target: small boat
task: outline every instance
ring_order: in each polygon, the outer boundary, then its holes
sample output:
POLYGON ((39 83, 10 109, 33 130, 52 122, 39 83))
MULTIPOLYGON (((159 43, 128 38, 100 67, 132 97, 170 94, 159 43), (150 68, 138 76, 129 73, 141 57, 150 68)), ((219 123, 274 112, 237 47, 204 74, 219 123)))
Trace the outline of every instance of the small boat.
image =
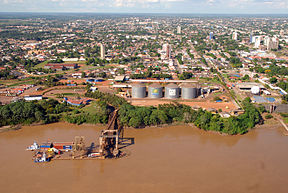
POLYGON ((50 161, 50 158, 47 158, 45 151, 44 153, 40 152, 37 152, 36 157, 34 161, 35 163, 39 163, 48 162, 50 161))
POLYGON ((96 157, 100 157, 101 155, 101 154, 97 152, 98 153, 92 153, 88 154, 88 157, 92 158, 96 157))
POLYGON ((35 141, 34 143, 25 149, 28 151, 32 151, 40 149, 40 147, 35 141))

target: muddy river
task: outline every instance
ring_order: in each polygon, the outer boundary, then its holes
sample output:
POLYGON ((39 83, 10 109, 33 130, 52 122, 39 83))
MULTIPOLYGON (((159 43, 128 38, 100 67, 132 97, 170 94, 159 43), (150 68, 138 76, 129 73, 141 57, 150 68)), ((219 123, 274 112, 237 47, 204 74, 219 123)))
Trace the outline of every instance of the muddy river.
POLYGON ((126 147, 125 151, 129 152, 129 156, 116 160, 75 160, 71 161, 57 160, 47 163, 34 163, 31 159, 31 153, 24 149, 34 141, 43 142, 48 140, 59 141, 72 141, 74 137, 83 135, 87 144, 98 140, 99 131, 104 128, 92 126, 78 126, 62 123, 48 125, 24 127, 20 130, 0 133, 0 193, 97 193, 202 193, 284 193, 288 193, 288 136, 283 135, 284 129, 279 125, 272 126, 265 125, 243 136, 221 136, 217 134, 208 133, 189 126, 172 126, 161 128, 149 128, 140 130, 130 129, 125 130, 125 137, 134 139, 135 143, 126 147))

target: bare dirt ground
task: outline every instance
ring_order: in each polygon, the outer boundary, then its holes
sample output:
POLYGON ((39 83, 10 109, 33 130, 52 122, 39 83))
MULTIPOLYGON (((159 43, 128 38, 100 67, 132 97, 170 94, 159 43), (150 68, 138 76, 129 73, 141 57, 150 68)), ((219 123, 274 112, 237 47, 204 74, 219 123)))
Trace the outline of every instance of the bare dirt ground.
POLYGON ((0 103, 3 104, 7 104, 11 103, 11 102, 14 97, 6 96, 0 96, 0 103))
MULTIPOLYGON (((43 93, 46 94, 44 93, 48 93, 52 91, 52 92, 55 91, 54 93, 56 93, 56 90, 59 90, 59 93, 64 93, 68 90, 70 91, 70 92, 74 90, 75 89, 67 89, 67 88, 71 88, 71 86, 54 86, 56 87, 51 87, 43 90, 39 90, 29 94, 34 95, 43 95, 43 93), (66 89, 66 91, 63 91, 64 90, 66 89), (62 92, 61 91, 62 89, 62 92)), ((85 89, 86 85, 78 85, 78 86, 74 88, 77 90, 79 90, 79 86, 80 87, 84 89, 85 89)))
POLYGON ((62 89, 52 90, 44 94, 46 95, 43 96, 47 97, 51 97, 56 95, 55 94, 72 93, 82 95, 84 95, 86 91, 85 89, 80 89, 74 88, 76 89, 62 89))

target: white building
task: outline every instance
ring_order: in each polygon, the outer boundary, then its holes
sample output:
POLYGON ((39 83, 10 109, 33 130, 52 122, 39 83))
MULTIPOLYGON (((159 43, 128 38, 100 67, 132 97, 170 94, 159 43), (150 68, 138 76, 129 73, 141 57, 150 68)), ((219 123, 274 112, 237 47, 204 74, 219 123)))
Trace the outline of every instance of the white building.
POLYGON ((171 45, 167 44, 164 44, 162 48, 162 52, 164 57, 162 58, 169 59, 171 58, 171 45))
POLYGON ((105 48, 103 44, 101 42, 100 47, 100 57, 101 59, 105 59, 105 48))
POLYGON ((178 26, 177 29, 177 34, 181 34, 181 26, 178 26))
POLYGON ((238 33, 236 31, 232 33, 232 39, 236 41, 238 40, 238 33))
POLYGON ((72 76, 74 78, 81 78, 82 77, 82 73, 73 73, 72 76))
POLYGON ((261 41, 263 41, 263 37, 261 36, 256 36, 255 39, 255 46, 253 47, 258 48, 259 48, 261 44, 261 41))
POLYGON ((283 29, 281 31, 280 29, 280 34, 278 34, 282 37, 284 37, 285 33, 283 29))
POLYGON ((41 100, 43 99, 42 95, 31 95, 29 96, 24 96, 24 100, 27 101, 41 100))
POLYGON ((265 37, 266 42, 265 43, 267 50, 269 50, 269 51, 273 49, 276 49, 277 50, 279 46, 279 39, 275 37, 271 38, 269 37, 265 37))

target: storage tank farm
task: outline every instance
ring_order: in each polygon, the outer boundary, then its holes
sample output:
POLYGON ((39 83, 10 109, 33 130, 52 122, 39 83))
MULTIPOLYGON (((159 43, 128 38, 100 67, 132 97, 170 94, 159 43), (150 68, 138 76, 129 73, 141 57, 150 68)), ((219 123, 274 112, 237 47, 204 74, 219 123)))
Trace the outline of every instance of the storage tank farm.
POLYGON ((176 84, 170 83, 172 84, 168 84, 165 88, 165 98, 170 99, 175 99, 180 97, 180 89, 178 85, 176 84))
POLYGON ((146 96, 146 86, 144 84, 140 83, 135 83, 137 84, 133 84, 132 87, 132 98, 145 98, 146 96))
POLYGON ((183 84, 182 87, 182 99, 193 99, 198 97, 198 91, 199 89, 197 84, 183 84))
POLYGON ((163 96, 163 88, 160 84, 156 83, 151 84, 148 88, 148 97, 151 98, 155 99, 156 98, 162 98, 163 96))

